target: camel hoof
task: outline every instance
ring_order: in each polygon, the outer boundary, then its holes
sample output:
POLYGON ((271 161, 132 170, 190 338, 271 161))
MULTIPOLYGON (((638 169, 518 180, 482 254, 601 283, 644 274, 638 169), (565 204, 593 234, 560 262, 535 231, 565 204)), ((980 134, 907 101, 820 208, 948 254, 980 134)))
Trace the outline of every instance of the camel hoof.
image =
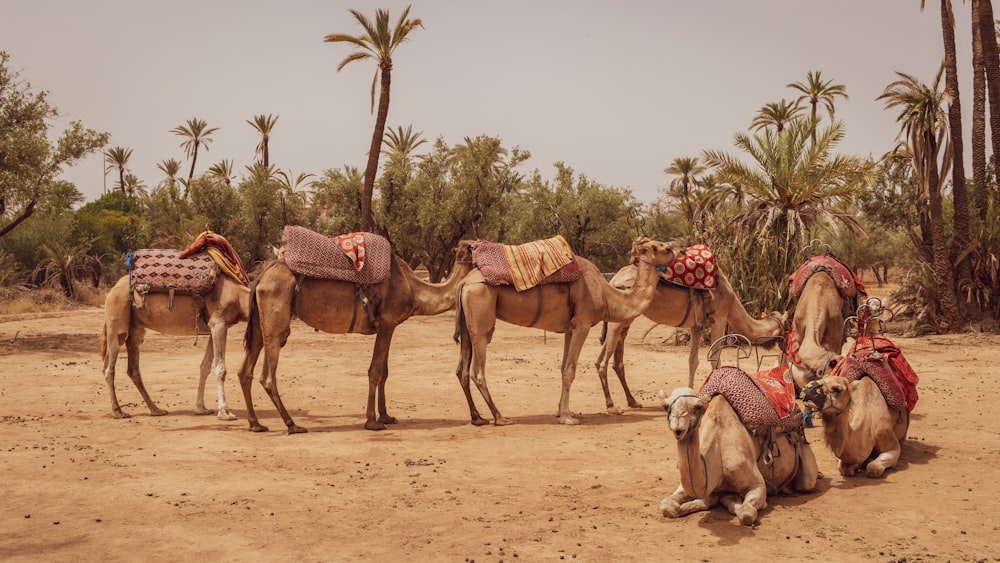
POLYGON ((163 409, 157 408, 155 409, 151 409, 150 414, 155 417, 156 416, 163 416, 168 414, 168 411, 163 409))
POLYGON ((248 431, 255 432, 268 432, 269 428, 258 423, 251 423, 248 431))
POLYGON ((383 423, 384 424, 395 424, 398 422, 396 418, 388 415, 384 415, 379 417, 379 422, 383 423))
POLYGON ((607 414, 616 415, 620 415, 624 414, 624 409, 614 406, 609 406, 607 409, 607 414))
POLYGON ((580 421, 572 416, 567 415, 560 417, 559 422, 560 424, 569 425, 576 425, 580 424, 580 421))
POLYGON ((879 478, 883 476, 885 472, 886 468, 879 464, 874 462, 871 462, 866 467, 866 476, 869 478, 879 478))
POLYGON ((751 504, 743 503, 738 509, 738 517, 742 525, 751 526, 757 521, 758 511, 751 504))
POLYGON ((216 411, 210 410, 204 407, 196 407, 194 413, 196 415, 202 416, 206 415, 215 414, 216 411))
POLYGON ((299 426, 295 424, 292 424, 288 426, 287 434, 290 435, 302 433, 306 433, 309 431, 305 428, 299 426))
POLYGON ((387 427, 381 421, 370 420, 365 422, 365 429, 367 430, 378 431, 383 430, 387 427))
POLYGON ((495 419, 495 425, 498 426, 504 426, 513 424, 515 422, 511 419, 506 417, 499 417, 495 419))
POLYGON ((489 421, 481 417, 471 418, 471 424, 475 426, 483 426, 488 425, 491 423, 489 421))
POLYGON ((643 408, 643 404, 637 401, 631 401, 628 403, 629 407, 635 409, 639 409, 643 408))
POLYGON ((664 517, 673 518, 678 518, 680 506, 669 497, 667 497, 660 502, 659 509, 664 517))
POLYGON ((228 412, 220 412, 218 415, 218 420, 227 421, 232 421, 237 420, 237 416, 232 413, 227 411, 228 412))
POLYGON ((126 419, 131 418, 131 415, 125 412, 120 410, 115 410, 117 411, 113 411, 112 416, 115 419, 126 419))

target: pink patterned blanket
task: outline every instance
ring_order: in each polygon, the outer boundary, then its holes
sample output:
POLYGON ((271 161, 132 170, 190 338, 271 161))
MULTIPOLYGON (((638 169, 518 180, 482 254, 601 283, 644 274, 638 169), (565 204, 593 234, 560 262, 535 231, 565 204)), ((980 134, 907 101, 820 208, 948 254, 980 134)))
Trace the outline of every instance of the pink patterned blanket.
POLYGON ((920 379, 897 347, 889 338, 863 336, 854 343, 842 362, 835 367, 832 375, 838 375, 852 381, 868 376, 876 383, 890 407, 901 412, 905 409, 911 413, 918 399, 916 387, 920 379))
POLYGON ((491 285, 514 285, 517 290, 521 291, 537 285, 572 282, 578 280, 582 275, 579 265, 565 240, 560 236, 553 238, 517 246, 505 245, 484 240, 477 240, 472 247, 472 259, 474 264, 481 272, 486 282, 491 285))
POLYGON ((282 257, 284 261, 293 272, 316 278, 337 280, 369 285, 383 283, 388 279, 391 266, 391 246, 386 238, 372 233, 362 233, 363 242, 359 244, 357 234, 346 235, 338 239, 328 237, 301 226, 288 225, 284 228, 282 240, 282 257), (345 240, 349 247, 350 257, 345 250, 345 240))
POLYGON ((699 394, 709 398, 718 394, 723 395, 733 408, 751 433, 758 434, 772 428, 782 432, 794 430, 803 423, 803 414, 796 404, 793 384, 787 363, 770 370, 752 375, 734 366, 722 366, 713 370, 702 385, 699 394))
POLYGON ((676 258, 661 275, 662 279, 667 282, 685 287, 699 289, 715 289, 717 285, 717 272, 714 252, 707 246, 703 244, 688 246, 685 256, 676 258))
POLYGON ((147 290, 170 290, 194 293, 207 293, 214 287, 220 270, 212 257, 206 252, 200 252, 185 258, 180 258, 181 251, 169 249, 142 249, 132 252, 132 266, 130 272, 130 286, 147 290))
POLYGON ((797 269, 789 278, 789 289, 791 297, 794 301, 798 300, 807 282, 812 275, 820 271, 827 272, 834 281, 843 299, 853 298, 860 294, 867 295, 859 277, 845 264, 830 254, 813 255, 797 269))

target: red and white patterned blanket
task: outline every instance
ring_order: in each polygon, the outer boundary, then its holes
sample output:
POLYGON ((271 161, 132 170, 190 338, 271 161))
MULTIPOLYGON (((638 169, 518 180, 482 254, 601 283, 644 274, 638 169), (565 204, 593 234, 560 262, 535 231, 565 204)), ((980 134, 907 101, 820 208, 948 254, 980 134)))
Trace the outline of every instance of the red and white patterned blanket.
MULTIPOLYGON (((789 292, 794 301, 798 300, 807 282, 812 275, 820 271, 827 272, 833 280, 841 295, 845 299, 867 294, 857 274, 845 264, 830 254, 813 255, 803 263, 789 278, 789 292)), ((853 310, 849 313, 853 314, 853 310)))
POLYGON ((842 362, 835 367, 832 375, 837 375, 852 381, 868 376, 874 380, 885 398, 889 406, 901 412, 905 409, 911 413, 917 402, 918 396, 916 388, 919 378, 896 345, 887 338, 879 336, 863 336, 854 343, 842 362))
POLYGON ((722 366, 713 370, 702 385, 699 394, 708 398, 718 394, 723 395, 733 408, 751 433, 757 434, 773 428, 780 432, 784 432, 796 429, 803 421, 803 416, 795 401, 794 387, 787 363, 770 370, 751 375, 735 366, 722 366))
POLYGON ((391 246, 386 238, 372 233, 354 233, 333 238, 320 234, 301 226, 288 225, 284 228, 282 240, 282 259, 293 272, 316 278, 338 280, 368 285, 382 283, 388 279, 391 266, 391 246), (360 234, 363 243, 356 242, 360 234))
POLYGON ((676 258, 661 274, 661 278, 667 282, 685 287, 699 289, 707 289, 711 290, 717 288, 717 272, 714 252, 707 246, 703 244, 697 244, 688 247, 685 256, 676 258))
POLYGON ((472 261, 481 272, 486 282, 491 285, 514 285, 519 292, 537 285, 572 282, 579 279, 582 275, 579 265, 565 240, 560 235, 554 238, 514 246, 501 244, 484 240, 477 240, 472 247, 472 261))
POLYGON ((213 258, 206 252, 200 252, 185 258, 180 257, 181 251, 169 249, 141 249, 132 252, 132 266, 129 274, 131 287, 143 290, 177 291, 203 294, 211 291, 217 279, 220 270, 213 258))

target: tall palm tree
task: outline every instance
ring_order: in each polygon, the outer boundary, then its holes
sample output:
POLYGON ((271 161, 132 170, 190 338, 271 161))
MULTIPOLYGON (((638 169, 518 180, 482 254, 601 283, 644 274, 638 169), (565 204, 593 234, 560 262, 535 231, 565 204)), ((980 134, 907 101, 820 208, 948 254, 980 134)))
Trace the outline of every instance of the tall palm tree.
POLYGON ((232 160, 225 159, 209 167, 207 173, 210 175, 223 181, 227 186, 231 185, 231 181, 235 178, 234 165, 232 160))
POLYGON ((758 131, 773 126, 779 134, 784 128, 786 124, 799 115, 803 108, 799 104, 797 101, 791 103, 784 99, 779 102, 770 103, 765 105, 759 110, 751 123, 751 130, 758 131))
MULTIPOLYGON (((951 153, 949 143, 948 115, 941 107, 951 101, 948 92, 941 88, 940 82, 946 67, 942 65, 932 85, 927 85, 911 75, 897 72, 899 79, 889 84, 877 99, 885 101, 886 109, 899 108, 897 120, 901 125, 899 137, 911 156, 926 211, 922 225, 926 244, 929 237, 929 253, 939 297, 944 331, 957 330, 961 325, 952 266, 945 241, 941 175, 945 175, 951 163, 951 153)), ((922 207, 918 201, 918 210, 922 207)))
POLYGON ((982 0, 972 0, 972 7, 973 87, 972 122, 971 144, 972 182, 973 199, 976 215, 980 221, 985 220, 987 211, 987 187, 986 183, 987 167, 986 152, 987 148, 986 133, 986 90, 987 80, 985 72, 983 45, 983 35, 978 19, 980 9, 979 5, 982 0))
POLYGON ((207 152, 208 146, 212 142, 211 135, 220 129, 216 127, 210 129, 205 121, 197 118, 187 120, 186 124, 170 129, 171 132, 186 139, 179 145, 184 149, 186 154, 191 160, 191 165, 184 195, 187 196, 187 186, 192 181, 198 154, 199 148, 203 146, 207 152))
POLYGON ((124 176, 124 182, 123 193, 135 198, 144 197, 148 195, 145 183, 134 174, 130 172, 124 176))
POLYGON ((177 179, 176 177, 179 173, 181 169, 181 162, 173 158, 165 159, 157 164, 157 168, 166 175, 166 181, 167 185, 173 186, 177 179))
POLYGON ((669 185, 669 194, 679 199, 681 203, 683 216, 687 219, 689 225, 693 223, 694 211, 691 202, 691 193, 699 184, 698 176, 706 171, 707 167, 700 162, 698 157, 678 157, 663 171, 669 175, 676 175, 669 185))
POLYGON ((126 193, 125 186, 125 176, 128 162, 133 152, 132 149, 127 149, 119 146, 115 146, 105 151, 106 172, 110 172, 117 171, 119 178, 117 186, 124 193, 126 193))
POLYGON ((261 155, 262 161, 266 168, 269 164, 269 141, 272 130, 278 118, 269 114, 267 116, 261 115, 256 115, 253 121, 247 120, 247 123, 251 125, 261 136, 261 140, 255 150, 255 155, 261 155))
POLYGON ((396 48, 407 40, 409 33, 418 27, 423 27, 420 19, 408 19, 410 6, 407 6, 394 28, 390 28, 388 10, 377 10, 374 23, 355 9, 349 11, 364 30, 364 35, 355 36, 347 34, 331 34, 324 37, 324 42, 338 43, 345 42, 357 48, 340 62, 337 68, 338 72, 348 64, 355 61, 369 59, 375 61, 377 65, 371 88, 371 104, 373 113, 375 106, 375 86, 381 77, 378 111, 368 154, 361 205, 361 230, 369 230, 373 224, 372 209, 371 205, 381 146, 383 139, 389 106, 392 65, 392 56, 396 48))
POLYGON ((412 123, 404 130, 400 125, 394 130, 390 128, 386 133, 386 137, 383 142, 388 148, 382 150, 383 154, 390 155, 400 155, 404 158, 409 158, 414 150, 420 145, 425 143, 426 139, 421 138, 422 132, 412 133, 412 123))
POLYGON ((296 175, 291 171, 279 170, 276 174, 282 189, 287 195, 299 199, 304 205, 308 200, 308 195, 306 191, 299 188, 310 185, 306 182, 316 175, 309 173, 300 173, 296 175))
POLYGON ((987 96, 989 108, 989 122, 994 160, 1000 159, 1000 50, 997 43, 997 35, 991 1, 983 0, 978 2, 978 14, 973 14, 974 19, 978 15, 977 21, 980 27, 984 69, 987 81, 987 96))
MULTIPOLYGON (((823 105, 831 120, 835 117, 835 98, 839 96, 848 99, 846 86, 834 84, 832 80, 822 80, 820 71, 809 71, 805 83, 799 82, 788 84, 787 87, 798 90, 803 93, 796 101, 797 103, 805 101, 811 106, 810 115, 814 120, 818 120, 818 105, 823 105)), ((811 141, 816 142, 816 131, 814 130, 811 141)))

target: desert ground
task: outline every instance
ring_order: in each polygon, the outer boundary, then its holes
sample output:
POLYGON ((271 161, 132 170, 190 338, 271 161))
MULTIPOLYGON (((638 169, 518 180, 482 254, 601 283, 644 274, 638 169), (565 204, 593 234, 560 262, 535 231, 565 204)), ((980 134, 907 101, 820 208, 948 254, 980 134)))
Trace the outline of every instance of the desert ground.
MULTIPOLYGON (((678 485, 677 453, 655 393, 687 382, 686 346, 673 346, 673 329, 653 326, 640 318, 628 336, 626 354, 630 385, 644 406, 618 415, 606 413, 595 367, 600 325, 591 330, 570 399, 583 424, 574 427, 556 424, 562 336, 500 322, 487 356, 490 389, 511 426, 474 427, 454 373, 459 347, 452 341, 453 313, 409 320, 397 330, 390 356, 389 410, 400 422, 379 433, 363 429, 372 336, 319 334, 296 320, 279 365, 279 389, 295 420, 310 432, 290 436, 261 386, 255 380, 252 398, 269 433, 249 433, 236 372, 242 359, 242 324, 229 333, 226 395, 239 420, 228 422, 194 414, 198 367, 207 339, 147 334, 140 363, 148 390, 168 415, 152 417, 125 372, 124 350, 118 364, 117 393, 130 419, 114 419, 98 353, 103 310, 94 307, 66 312, 0 316, 0 560, 9 561, 700 561, 1000 561, 1000 438, 991 394, 1000 362, 1000 336, 974 333, 913 338, 890 335, 920 376, 919 397, 899 465, 881 478, 841 477, 817 427, 806 430, 823 474, 814 493, 770 497, 757 526, 745 527, 721 507, 677 520, 662 517, 657 504, 678 485)), ((697 383, 709 374, 703 348, 697 383)), ((215 406, 216 389, 210 380, 205 403, 215 406)), ((611 383, 617 403, 626 406, 617 381, 611 383)), ((489 413, 476 392, 480 412, 489 413)))

